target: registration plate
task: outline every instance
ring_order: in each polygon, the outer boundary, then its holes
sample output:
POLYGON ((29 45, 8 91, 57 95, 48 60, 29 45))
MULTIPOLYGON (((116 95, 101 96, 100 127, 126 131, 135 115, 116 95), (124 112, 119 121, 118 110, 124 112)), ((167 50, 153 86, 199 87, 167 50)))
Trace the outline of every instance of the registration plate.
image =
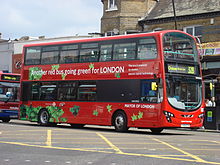
POLYGON ((189 128, 190 126, 190 124, 181 124, 181 127, 184 127, 187 128, 185 127, 189 128))

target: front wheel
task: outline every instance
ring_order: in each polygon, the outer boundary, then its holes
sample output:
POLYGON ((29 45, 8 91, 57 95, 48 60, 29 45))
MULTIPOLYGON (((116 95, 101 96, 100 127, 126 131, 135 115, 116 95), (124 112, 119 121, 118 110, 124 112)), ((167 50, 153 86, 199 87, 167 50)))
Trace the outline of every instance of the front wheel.
POLYGON ((160 134, 163 130, 163 128, 152 128, 150 129, 153 134, 160 134))
POLYGON ((41 125, 49 125, 49 119, 50 117, 48 111, 44 109, 45 110, 41 110, 39 113, 38 119, 38 123, 41 125))
POLYGON ((128 130, 127 123, 127 118, 124 112, 117 112, 114 118, 114 122, 115 130, 118 132, 126 132, 128 130))

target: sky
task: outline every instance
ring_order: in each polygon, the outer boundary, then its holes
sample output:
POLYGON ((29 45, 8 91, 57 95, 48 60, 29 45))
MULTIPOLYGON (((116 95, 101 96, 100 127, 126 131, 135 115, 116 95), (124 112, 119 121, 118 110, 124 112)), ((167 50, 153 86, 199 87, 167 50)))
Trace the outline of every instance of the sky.
POLYGON ((86 35, 93 32, 100 32, 100 25, 102 14, 102 4, 101 0, 1 0, 0 5, 0 33, 2 33, 2 39, 18 39, 24 36, 29 36, 33 37, 44 36, 47 38, 54 37, 61 37, 79 35, 86 35))

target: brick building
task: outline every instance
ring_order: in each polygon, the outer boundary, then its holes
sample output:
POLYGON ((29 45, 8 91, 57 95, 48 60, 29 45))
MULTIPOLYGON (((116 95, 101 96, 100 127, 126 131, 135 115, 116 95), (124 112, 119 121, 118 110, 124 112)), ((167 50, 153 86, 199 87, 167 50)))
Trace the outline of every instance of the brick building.
POLYGON ((150 11, 152 7, 156 4, 156 0, 101 0, 103 4, 103 15, 101 19, 101 33, 106 34, 104 35, 109 35, 126 34, 140 31, 141 30, 141 26, 139 26, 138 20, 145 16, 146 12, 146 11, 150 11))
POLYGON ((207 83, 206 88, 206 97, 210 97, 211 95, 220 94, 220 85, 219 81, 217 81, 220 77, 220 0, 214 0, 171 0, 101 0, 103 4, 103 16, 101 20, 101 33, 108 35, 113 35, 130 33, 135 32, 147 32, 170 29, 176 29, 184 31, 196 37, 200 43, 200 48, 203 70, 204 79, 207 83), (208 85, 211 81, 215 83, 215 91, 210 93, 208 85), (174 9, 175 7, 176 20, 174 16, 174 9), (175 19, 176 21, 176 28, 175 25, 175 19), (173 2, 175 2, 173 7, 173 2))
MULTIPOLYGON (((213 1, 207 0, 174 0, 174 4, 176 15, 177 30, 182 30, 191 34, 198 37, 201 42, 205 43, 210 42, 219 41, 220 35, 220 0, 211 0, 213 1)), ((142 28, 142 31, 149 31, 169 29, 175 29, 174 16, 174 12, 172 2, 172 0, 159 0, 155 5, 151 11, 143 19, 139 20, 139 24, 142 28)))
MULTIPOLYGON (((171 29, 175 29, 174 16, 172 0, 101 0, 103 4, 103 15, 101 19, 101 33, 107 35, 128 34, 126 33, 140 32, 147 31, 145 32, 153 31, 171 29)), ((218 0, 180 0, 173 0, 175 8, 176 16, 177 29, 182 30, 191 34, 198 37, 202 43, 213 42, 219 41, 220 35, 220 1, 218 0)))

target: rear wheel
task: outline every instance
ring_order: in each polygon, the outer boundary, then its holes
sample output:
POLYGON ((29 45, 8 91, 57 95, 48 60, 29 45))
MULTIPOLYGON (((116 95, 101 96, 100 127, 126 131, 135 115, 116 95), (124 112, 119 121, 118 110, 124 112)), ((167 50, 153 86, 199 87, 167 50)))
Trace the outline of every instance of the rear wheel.
POLYGON ((49 125, 49 120, 50 116, 47 110, 44 109, 40 111, 39 114, 38 119, 38 123, 41 125, 49 125))
POLYGON ((128 130, 127 123, 127 118, 124 112, 120 111, 116 113, 114 117, 114 122, 115 130, 118 132, 124 132, 128 130))
POLYGON ((163 130, 163 128, 152 128, 150 129, 153 134, 160 134, 163 130))

